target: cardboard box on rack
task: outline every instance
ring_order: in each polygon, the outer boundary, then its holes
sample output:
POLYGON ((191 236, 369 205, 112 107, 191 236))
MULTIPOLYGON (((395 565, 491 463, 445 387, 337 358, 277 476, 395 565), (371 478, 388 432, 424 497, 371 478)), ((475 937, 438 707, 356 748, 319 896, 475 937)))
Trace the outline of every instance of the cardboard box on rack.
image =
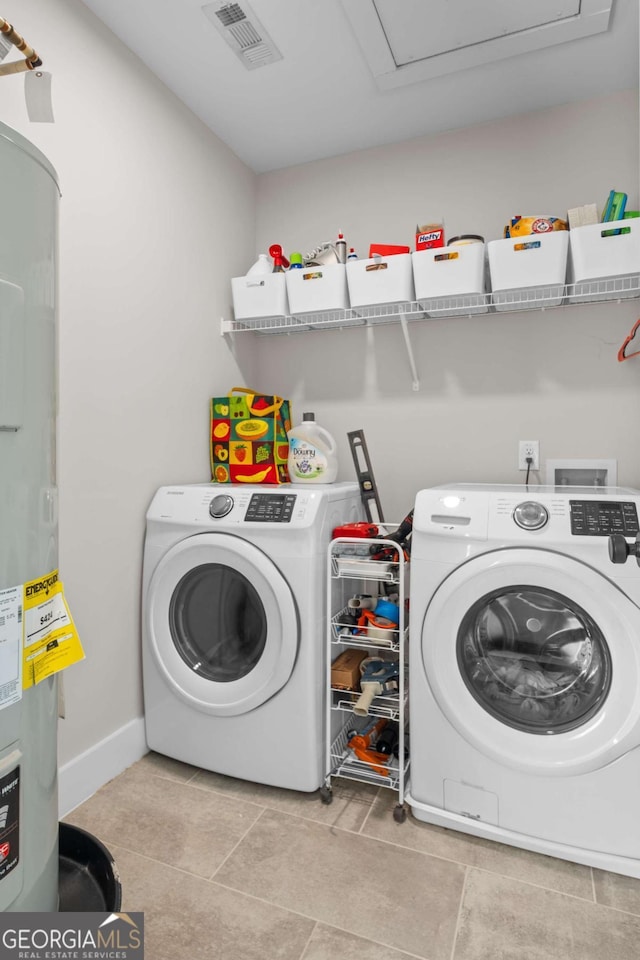
POLYGON ((371 243, 369 250, 369 260, 377 256, 382 257, 386 257, 410 253, 410 247, 403 245, 384 244, 378 243, 371 243))
POLYGON ((332 663, 331 670, 331 684, 332 688, 345 690, 359 690, 360 682, 360 665, 364 659, 368 656, 368 651, 354 648, 348 648, 341 653, 332 663))
POLYGON ((444 247, 444 228, 443 224, 429 224, 422 226, 416 226, 416 251, 440 247, 444 247))

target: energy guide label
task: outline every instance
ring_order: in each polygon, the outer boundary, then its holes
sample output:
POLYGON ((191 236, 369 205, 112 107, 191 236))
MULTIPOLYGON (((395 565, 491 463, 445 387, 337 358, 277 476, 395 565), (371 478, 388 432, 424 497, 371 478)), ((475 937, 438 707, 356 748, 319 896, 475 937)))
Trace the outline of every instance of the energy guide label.
POLYGON ((24 641, 22 685, 24 689, 34 685, 84 658, 84 653, 64 595, 63 585, 56 569, 45 576, 24 585, 24 641))
POLYGON ((0 709, 7 707, 20 700, 22 695, 21 673, 22 661, 22 647, 23 585, 0 590, 0 709))
POLYGON ((41 643, 54 631, 70 625, 70 618, 67 613, 63 597, 60 593, 56 593, 32 608, 25 611, 25 647, 28 648, 35 644, 41 643))

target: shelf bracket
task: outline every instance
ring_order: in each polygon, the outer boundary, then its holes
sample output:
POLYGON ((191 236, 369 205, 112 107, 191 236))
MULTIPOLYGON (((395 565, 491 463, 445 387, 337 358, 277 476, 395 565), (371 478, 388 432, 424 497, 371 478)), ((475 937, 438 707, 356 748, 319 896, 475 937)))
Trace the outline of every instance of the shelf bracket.
POLYGON ((231 351, 234 343, 233 330, 233 324, 222 317, 220 321, 220 334, 231 351))
POLYGON ((399 317, 408 357, 412 378, 412 390, 419 391, 420 387, 420 383, 410 338, 408 328, 405 312, 401 310, 399 313, 399 317))

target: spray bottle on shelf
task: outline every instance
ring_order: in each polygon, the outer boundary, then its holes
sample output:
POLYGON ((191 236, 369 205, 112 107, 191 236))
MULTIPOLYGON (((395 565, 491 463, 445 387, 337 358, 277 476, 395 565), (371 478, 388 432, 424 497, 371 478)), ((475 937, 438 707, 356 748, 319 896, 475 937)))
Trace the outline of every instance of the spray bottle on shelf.
POLYGON ((352 246, 349 250, 349 251, 347 259, 348 261, 357 260, 358 256, 354 248, 352 246))
POLYGON ((273 272, 284 272, 289 266, 289 260, 284 256, 281 244, 272 244, 269 248, 269 253, 273 260, 273 272))
POLYGON ((289 442, 288 469, 291 482, 318 483, 331 483, 335 481, 338 471, 337 446, 332 436, 316 422, 314 413, 303 413, 303 422, 289 430, 287 435, 289 442))
POLYGON ((347 246, 346 241, 343 234, 339 231, 335 245, 338 262, 344 264, 347 260, 347 246))

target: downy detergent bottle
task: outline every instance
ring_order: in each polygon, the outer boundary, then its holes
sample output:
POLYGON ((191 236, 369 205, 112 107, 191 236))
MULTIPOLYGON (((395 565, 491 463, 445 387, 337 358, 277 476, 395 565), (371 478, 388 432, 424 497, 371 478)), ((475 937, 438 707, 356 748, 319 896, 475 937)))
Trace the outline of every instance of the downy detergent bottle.
POLYGON ((291 483, 331 483, 335 481, 338 469, 337 454, 337 447, 334 439, 325 429, 316 423, 314 413, 304 413, 302 423, 289 430, 287 435, 289 442, 288 470, 291 483))

